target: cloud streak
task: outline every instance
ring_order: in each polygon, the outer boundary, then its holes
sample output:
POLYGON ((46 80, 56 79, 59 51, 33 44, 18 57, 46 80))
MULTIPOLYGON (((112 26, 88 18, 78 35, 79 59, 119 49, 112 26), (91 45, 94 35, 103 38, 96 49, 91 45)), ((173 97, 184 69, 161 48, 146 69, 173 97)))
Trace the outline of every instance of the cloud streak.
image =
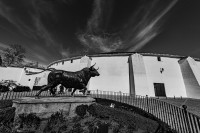
MULTIPOLYGON (((57 54, 57 57, 64 58, 65 58, 70 55, 66 53, 65 50, 70 51, 64 48, 63 49, 63 44, 58 42, 54 37, 54 36, 51 31, 48 30, 44 24, 42 19, 46 16, 55 20, 56 20, 56 15, 54 11, 55 11, 52 4, 53 4, 50 0, 49 2, 45 1, 35 0, 31 0, 29 1, 19 1, 24 3, 23 4, 21 3, 22 9, 23 7, 26 11, 25 15, 21 14, 19 15, 16 7, 12 7, 11 5, 7 4, 6 5, 6 1, 0 1, 0 16, 1 16, 5 19, 11 24, 17 28, 20 32, 22 34, 30 39, 34 40, 39 43, 34 43, 34 45, 43 45, 39 47, 48 49, 51 54, 57 54)), ((48 57, 43 56, 44 54, 37 51, 35 51, 35 58, 37 55, 37 58, 43 61, 47 60, 48 57)), ((29 49, 33 49, 33 46, 29 46, 29 49)))
POLYGON ((118 32, 106 32, 106 28, 113 25, 108 25, 110 21, 109 18, 101 17, 105 15, 111 16, 113 11, 114 10, 112 6, 108 7, 107 5, 113 5, 114 1, 110 2, 112 4, 107 4, 105 0, 95 0, 93 11, 93 13, 88 21, 87 28, 83 33, 78 35, 78 38, 83 45, 87 48, 93 51, 98 52, 102 52, 125 51, 136 51, 140 49, 146 45, 146 44, 160 33, 160 28, 162 25, 161 19, 163 18, 165 14, 169 12, 171 8, 175 5, 178 0, 172 0, 164 3, 160 0, 155 0, 150 2, 146 0, 147 1, 140 2, 138 6, 132 13, 129 17, 128 21, 121 25, 118 32))

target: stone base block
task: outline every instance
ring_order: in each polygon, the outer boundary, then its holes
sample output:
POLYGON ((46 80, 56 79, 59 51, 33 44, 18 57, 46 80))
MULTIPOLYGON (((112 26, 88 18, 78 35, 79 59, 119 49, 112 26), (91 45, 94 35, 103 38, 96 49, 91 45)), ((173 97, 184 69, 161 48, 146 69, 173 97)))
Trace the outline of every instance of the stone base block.
POLYGON ((35 113, 38 117, 43 118, 48 118, 54 113, 58 111, 62 110, 65 115, 68 115, 68 117, 73 117, 76 115, 75 112, 76 107, 83 104, 85 105, 89 105, 96 101, 94 99, 90 97, 48 97, 37 99, 34 98, 36 97, 24 97, 19 99, 13 100, 13 107, 16 107, 15 116, 17 116, 20 114, 26 114, 35 113))

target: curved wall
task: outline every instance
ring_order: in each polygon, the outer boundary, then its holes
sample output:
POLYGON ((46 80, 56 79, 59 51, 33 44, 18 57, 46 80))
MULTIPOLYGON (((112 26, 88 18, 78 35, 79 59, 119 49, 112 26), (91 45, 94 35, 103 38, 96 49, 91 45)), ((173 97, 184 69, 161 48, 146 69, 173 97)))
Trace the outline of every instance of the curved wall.
POLYGON ((171 55, 167 55, 144 53, 139 54, 137 53, 120 53, 118 54, 109 54, 93 55, 88 58, 89 61, 83 66, 81 62, 82 58, 80 57, 73 58, 66 60, 57 61, 49 65, 49 67, 53 67, 57 69, 62 69, 68 71, 76 71, 81 69, 84 67, 88 67, 92 64, 96 63, 95 67, 99 67, 100 76, 98 77, 91 78, 88 87, 91 90, 98 90, 96 89, 107 91, 122 91, 122 92, 146 96, 144 95, 154 96, 181 97, 185 97, 200 98, 200 74, 197 72, 200 71, 200 63, 198 59, 192 59, 196 64, 194 68, 190 62, 189 66, 191 67, 186 67, 183 71, 182 66, 179 60, 188 59, 192 57, 184 58, 181 56, 171 55), (184 73, 185 69, 188 69, 187 74, 184 73), (195 82, 189 82, 188 78, 192 81, 197 81, 195 82), (193 76, 188 77, 189 75, 188 73, 192 74, 193 76), (158 91, 162 89, 162 92, 158 91))
MULTIPOLYGON (((104 54, 79 57, 69 58, 71 59, 60 60, 52 63, 47 67, 59 69, 67 71, 76 71, 80 70, 85 67, 89 67, 96 63, 95 68, 99 68, 100 76, 91 78, 87 86, 89 90, 95 90, 112 91, 128 93, 135 95, 149 96, 153 96, 181 97, 200 98, 200 60, 191 57, 187 57, 172 55, 166 55, 146 53, 119 53, 115 54, 104 54)), ((34 85, 38 86, 47 84, 47 78, 49 71, 46 71, 42 73, 33 75, 25 75, 25 68, 0 67, 0 80, 13 80, 23 85, 30 86, 31 89, 34 85)), ((27 68, 28 71, 34 72, 38 72, 43 70, 32 68, 27 68)))

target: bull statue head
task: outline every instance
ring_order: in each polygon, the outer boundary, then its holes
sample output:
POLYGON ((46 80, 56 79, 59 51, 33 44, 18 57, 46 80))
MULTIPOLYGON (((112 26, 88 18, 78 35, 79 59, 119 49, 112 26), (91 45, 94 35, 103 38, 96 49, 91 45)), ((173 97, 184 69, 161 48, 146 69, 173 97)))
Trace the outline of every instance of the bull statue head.
POLYGON ((96 63, 89 68, 89 69, 92 77, 99 76, 100 75, 97 70, 100 68, 95 69, 94 67, 96 63))

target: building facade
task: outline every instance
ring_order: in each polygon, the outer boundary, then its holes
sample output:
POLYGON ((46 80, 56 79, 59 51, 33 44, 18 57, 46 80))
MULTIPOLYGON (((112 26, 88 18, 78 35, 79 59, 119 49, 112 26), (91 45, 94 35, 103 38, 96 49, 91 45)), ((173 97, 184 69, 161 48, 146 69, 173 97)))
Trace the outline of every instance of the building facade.
MULTIPOLYGON (((96 90, 111 91, 129 93, 133 95, 140 95, 144 96, 146 95, 154 97, 156 96, 163 97, 179 97, 200 98, 200 60, 195 58, 173 55, 158 54, 148 53, 111 53, 109 54, 102 54, 85 56, 81 57, 81 56, 60 60, 54 62, 49 64, 48 68, 53 68, 61 70, 70 71, 78 71, 85 67, 89 67, 96 63, 94 67, 99 69, 100 76, 91 78, 87 86, 89 90, 96 90)), ((24 74, 28 71, 23 68, 6 68, 1 68, 0 71, 1 71, 0 80, 5 79, 11 79, 15 80, 21 84, 29 86, 31 89, 34 85, 41 86, 47 84, 47 78, 49 71, 46 71, 42 73, 33 75, 28 75, 24 74)), ((36 72, 42 71, 42 70, 30 68, 25 68, 29 71, 36 72)))
POLYGON ((114 53, 112 54, 106 54, 92 55, 87 57, 76 57, 68 59, 56 61, 50 64, 48 67, 70 71, 78 71, 84 67, 88 67, 96 63, 95 67, 99 67, 100 76, 98 77, 91 78, 88 87, 91 91, 92 90, 116 91, 116 92, 120 91, 131 94, 136 95, 140 95, 144 96, 146 95, 150 96, 169 97, 181 97, 200 98, 200 59, 194 59, 191 57, 187 57, 174 55, 170 55, 147 53, 114 53))

